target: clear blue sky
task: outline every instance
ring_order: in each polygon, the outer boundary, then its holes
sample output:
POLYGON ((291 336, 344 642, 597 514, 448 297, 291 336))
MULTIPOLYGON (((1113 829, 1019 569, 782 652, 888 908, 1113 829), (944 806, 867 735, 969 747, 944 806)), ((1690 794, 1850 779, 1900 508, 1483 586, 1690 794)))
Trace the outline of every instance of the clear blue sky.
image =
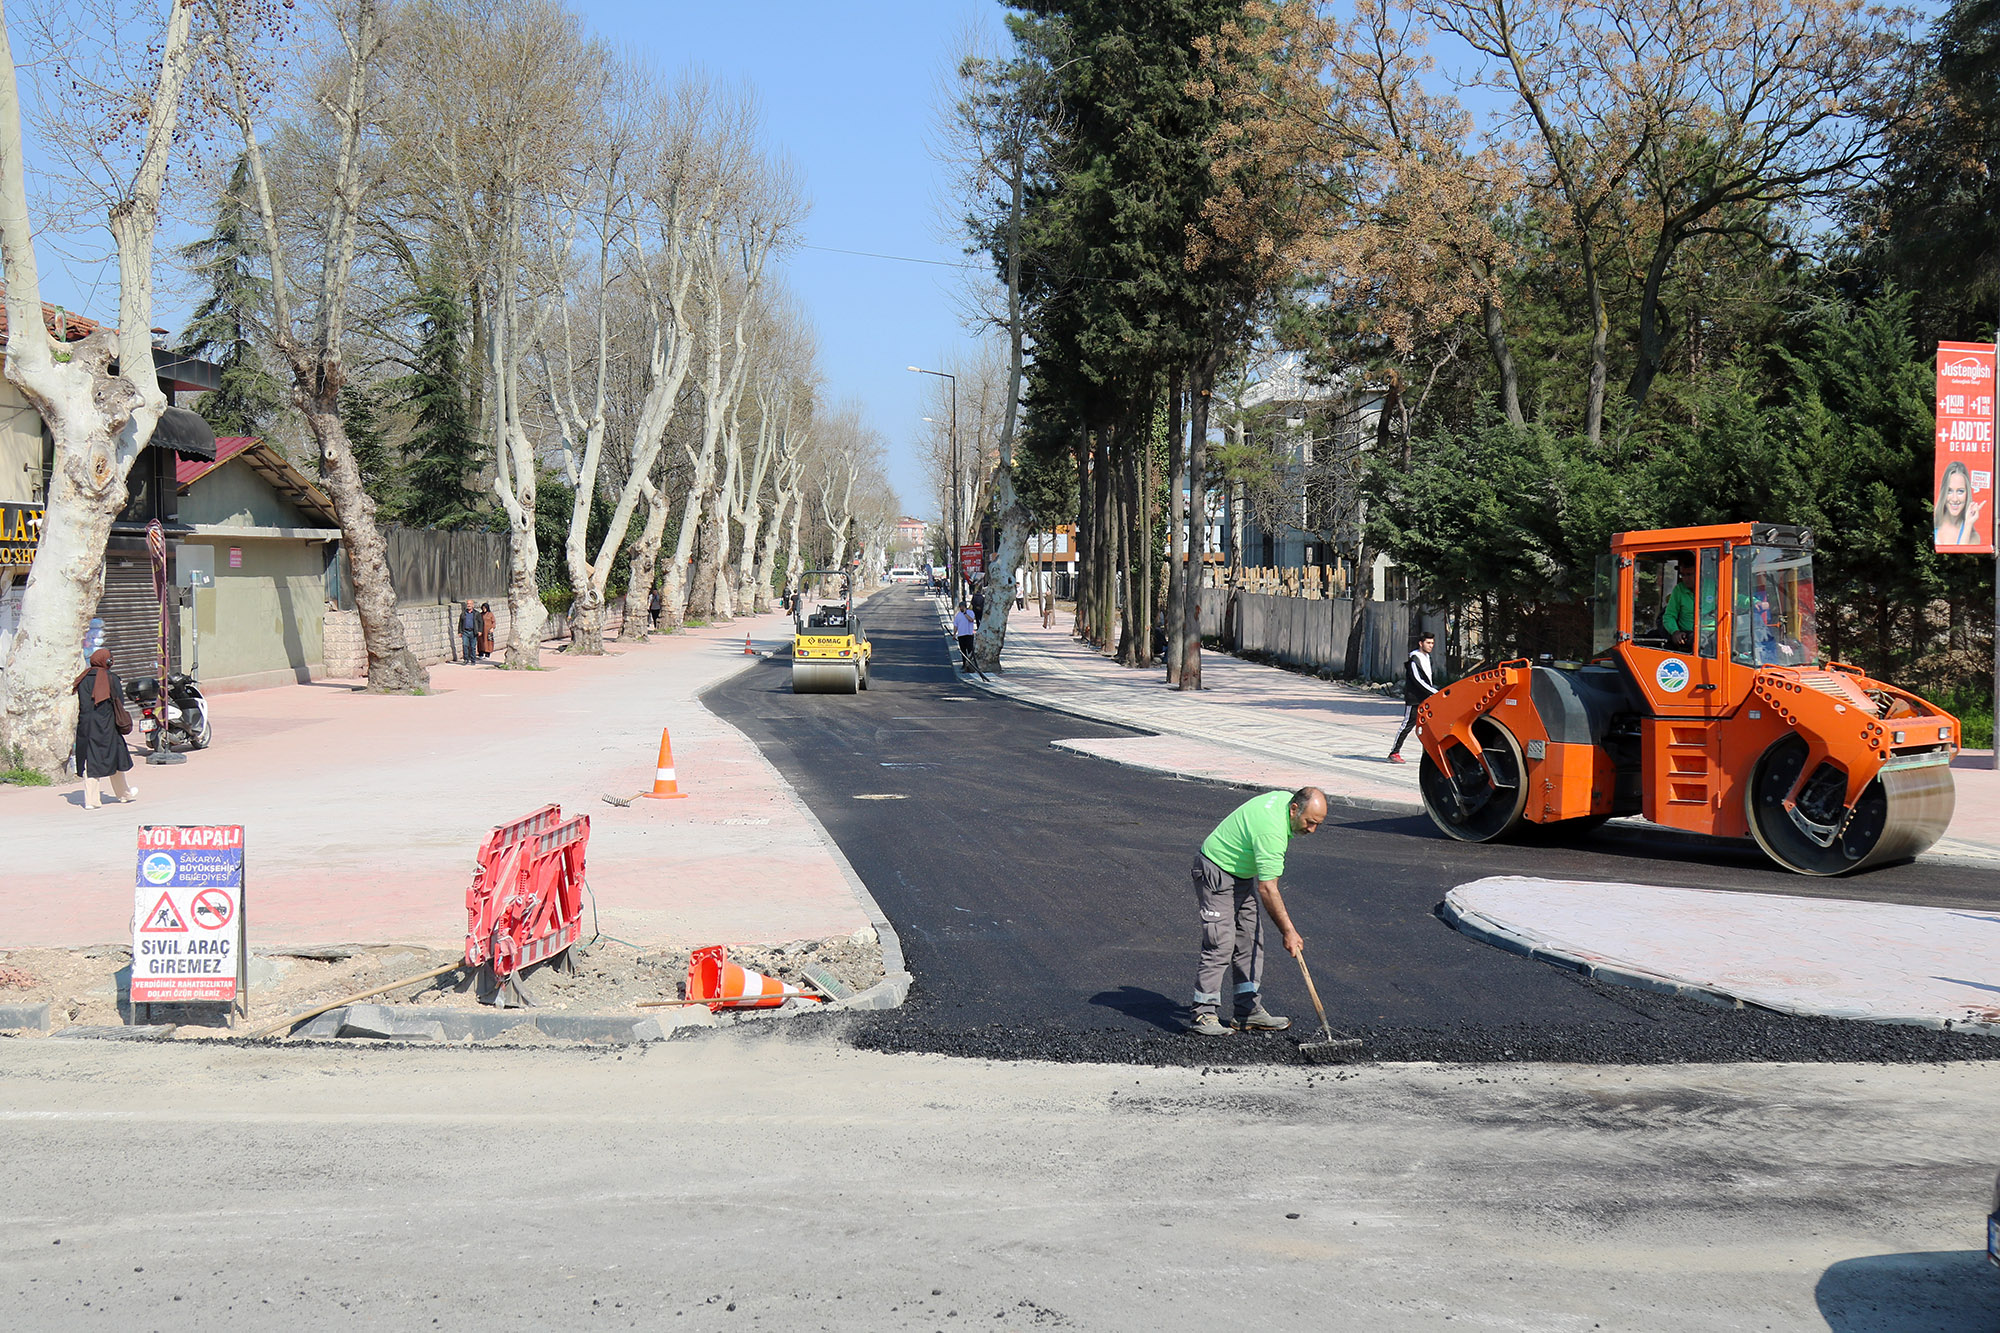
MULTIPOLYGON (((921 430, 923 378, 904 369, 912 363, 932 365, 972 345, 950 296, 958 274, 949 268, 833 253, 844 249, 963 263, 958 247, 936 239, 933 163, 926 149, 935 83, 967 28, 1001 32, 1000 0, 733 0, 573 0, 596 34, 670 75, 690 65, 754 87, 764 110, 769 144, 788 153, 804 177, 813 205, 804 234, 811 247, 792 254, 784 276, 817 325, 829 396, 857 398, 890 445, 890 477, 908 511, 931 517, 912 444, 921 430)), ((68 263, 47 244, 39 245, 45 299, 92 317, 116 318, 116 264, 68 263)), ((167 296, 156 311, 155 323, 177 330, 187 319, 184 303, 167 296)), ((104 254, 109 247, 101 230, 60 249, 104 254)), ((162 236, 162 253, 181 236, 162 236)))

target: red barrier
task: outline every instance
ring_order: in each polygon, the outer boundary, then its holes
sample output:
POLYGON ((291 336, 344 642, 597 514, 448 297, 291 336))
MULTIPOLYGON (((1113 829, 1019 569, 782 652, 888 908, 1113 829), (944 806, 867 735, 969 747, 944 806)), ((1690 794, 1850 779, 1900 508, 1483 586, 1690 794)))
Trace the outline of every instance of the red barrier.
POLYGON ((563 822, 559 806, 549 805, 518 821, 494 828, 480 849, 474 881, 467 894, 468 925, 464 958, 469 966, 489 965, 495 978, 504 979, 519 969, 544 960, 573 945, 580 936, 581 907, 589 826, 587 815, 563 822))

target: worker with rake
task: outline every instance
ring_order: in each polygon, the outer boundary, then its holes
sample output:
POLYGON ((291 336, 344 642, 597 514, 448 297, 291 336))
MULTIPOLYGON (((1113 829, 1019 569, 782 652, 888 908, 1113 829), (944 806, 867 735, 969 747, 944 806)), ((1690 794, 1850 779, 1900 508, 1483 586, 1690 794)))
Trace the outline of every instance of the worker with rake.
POLYGON ((1189 1032, 1206 1036, 1231 1035, 1219 1014, 1226 973, 1233 988, 1233 1029, 1256 1033, 1287 1030, 1291 1019, 1270 1014, 1261 1002, 1262 912, 1268 912, 1288 953, 1300 958, 1304 945, 1289 916, 1278 885, 1290 839, 1313 833, 1327 817, 1327 800, 1320 788, 1306 787, 1291 793, 1276 791, 1251 798, 1229 814, 1202 843, 1191 869, 1202 933, 1189 1032))

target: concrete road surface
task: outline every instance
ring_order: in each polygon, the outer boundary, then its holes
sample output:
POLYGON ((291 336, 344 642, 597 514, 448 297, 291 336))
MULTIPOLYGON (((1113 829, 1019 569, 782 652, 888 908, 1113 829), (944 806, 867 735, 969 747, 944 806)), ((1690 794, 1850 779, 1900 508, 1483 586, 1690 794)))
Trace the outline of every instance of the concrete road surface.
POLYGON ((1991 1130, 2000 1066, 1371 1067, 1348 1075, 999 1063, 856 1052, 795 1029, 730 1032, 633 1051, 244 1049, 54 1040, 9 1042, 0 1058, 0 1158, 8 1188, 0 1249, 6 1327, 19 1330, 551 1328, 931 1330, 1432 1329, 1989 1333, 2000 1324, 2000 1278, 1979 1252, 1996 1154, 1991 1130))

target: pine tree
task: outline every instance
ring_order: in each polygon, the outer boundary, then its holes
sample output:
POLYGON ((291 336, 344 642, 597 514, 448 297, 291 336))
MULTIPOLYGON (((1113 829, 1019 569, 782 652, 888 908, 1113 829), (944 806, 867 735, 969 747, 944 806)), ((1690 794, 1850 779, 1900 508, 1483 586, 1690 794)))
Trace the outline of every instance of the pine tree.
POLYGON ((195 310, 180 350, 185 356, 211 357, 221 370, 219 388, 200 395, 193 407, 219 435, 264 435, 285 401, 284 387, 264 369, 250 333, 248 313, 264 303, 270 282, 256 271, 266 254, 253 217, 243 200, 248 186, 247 165, 240 157, 218 202, 211 234, 180 249, 179 253, 207 283, 210 293, 195 310))
POLYGON ((433 273, 407 301, 408 308, 420 318, 419 343, 410 374, 384 383, 384 392, 402 397, 415 418, 412 433, 404 445, 401 478, 406 494, 402 519, 413 527, 466 528, 490 526, 491 510, 464 482, 480 468, 480 449, 473 432, 464 349, 466 314, 458 289, 445 278, 433 273))
POLYGON ((408 496, 399 459, 384 439, 376 388, 350 382, 340 389, 339 410, 364 487, 377 506, 377 520, 386 524, 401 523, 408 496))

